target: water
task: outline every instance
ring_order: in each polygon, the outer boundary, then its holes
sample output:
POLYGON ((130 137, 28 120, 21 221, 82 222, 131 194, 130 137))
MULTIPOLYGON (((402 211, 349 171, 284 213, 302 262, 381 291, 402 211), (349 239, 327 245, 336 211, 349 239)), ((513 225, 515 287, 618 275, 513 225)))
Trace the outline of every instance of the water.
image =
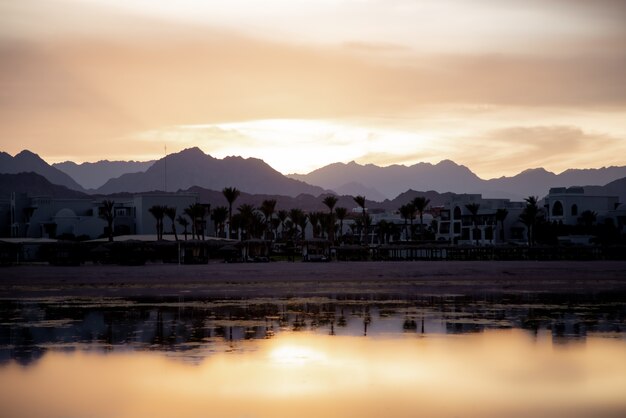
POLYGON ((472 297, 440 296, 404 300, 396 296, 289 299, 211 300, 165 299, 40 299, 0 302, 0 416, 5 417, 441 417, 590 417, 626 416, 626 307, 621 296, 529 295, 472 297))

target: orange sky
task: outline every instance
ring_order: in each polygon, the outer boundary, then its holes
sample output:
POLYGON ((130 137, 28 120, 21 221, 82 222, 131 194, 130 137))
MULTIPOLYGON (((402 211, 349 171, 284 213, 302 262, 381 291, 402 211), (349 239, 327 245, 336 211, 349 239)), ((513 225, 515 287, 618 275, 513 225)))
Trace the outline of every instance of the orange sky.
POLYGON ((211 1, 99 0, 0 0, 0 149, 14 154, 27 147, 49 161, 160 158, 165 144, 171 152, 195 145, 214 156, 237 155, 260 157, 282 172, 305 172, 336 161, 355 161, 383 165, 449 159, 466 165, 484 178, 514 174, 524 169, 541 166, 558 172, 568 168, 626 165, 626 2, 615 0, 525 0, 429 1, 323 0, 211 1))

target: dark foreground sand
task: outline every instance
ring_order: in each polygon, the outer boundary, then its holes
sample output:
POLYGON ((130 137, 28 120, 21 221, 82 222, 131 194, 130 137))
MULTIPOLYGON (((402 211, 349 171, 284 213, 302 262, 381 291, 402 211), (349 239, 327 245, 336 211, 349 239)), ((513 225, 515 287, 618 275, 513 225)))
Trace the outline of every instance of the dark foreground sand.
POLYGON ((214 263, 206 265, 185 266, 160 264, 133 267, 88 265, 79 267, 54 267, 43 265, 28 265, 0 268, 0 298, 6 299, 36 297, 121 297, 140 296, 243 297, 334 296, 343 295, 354 296, 393 295, 410 297, 420 295, 471 295, 493 293, 545 292, 590 294, 612 292, 626 294, 626 262, 614 261, 591 261, 553 262, 515 261, 455 262, 362 262, 298 263, 279 262, 262 264, 232 264, 214 263))

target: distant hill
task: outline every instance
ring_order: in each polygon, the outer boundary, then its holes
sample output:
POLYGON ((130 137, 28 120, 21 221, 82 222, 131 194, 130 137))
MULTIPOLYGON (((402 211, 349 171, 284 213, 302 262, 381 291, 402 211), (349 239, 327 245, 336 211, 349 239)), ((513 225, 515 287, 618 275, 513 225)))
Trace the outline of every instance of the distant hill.
POLYGON ((154 160, 145 162, 133 161, 114 161, 102 160, 94 163, 88 162, 80 164, 70 161, 52 164, 52 166, 62 171, 71 177, 85 189, 96 189, 102 186, 109 180, 128 173, 144 172, 154 164, 154 160))
POLYGON ((619 196, 619 203, 626 203, 626 177, 613 181, 609 183, 604 186, 584 186, 585 193, 590 195, 607 196, 619 196))
POLYGON ((0 173, 8 174, 12 174, 33 172, 41 175, 53 184, 61 185, 73 190, 84 191, 82 187, 68 175, 60 170, 51 166, 36 154, 28 150, 24 150, 13 157, 6 152, 0 152, 0 173))
POLYGON ((29 173, 7 174, 0 174, 0 197, 8 197, 13 192, 26 193, 32 196, 48 196, 58 198, 87 198, 92 197, 85 193, 75 190, 70 189, 64 186, 53 184, 44 177, 36 173, 28 172, 29 173))
POLYGON ((317 185, 327 189, 335 190, 344 188, 346 184, 358 183, 374 189, 387 198, 392 198, 409 189, 447 191, 464 191, 475 188, 480 184, 481 180, 465 166, 458 165, 452 161, 446 160, 435 165, 428 163, 421 163, 410 166, 394 165, 386 167, 380 167, 372 164, 362 165, 355 162, 331 164, 305 175, 291 174, 289 177, 317 185))
POLYGON ((351 182, 335 188, 332 190, 339 195, 355 196, 360 195, 365 196, 371 200, 381 202, 387 198, 384 194, 381 193, 377 190, 371 187, 364 186, 363 184, 355 182, 351 182))
POLYGON ((495 197, 519 200, 531 195, 542 197, 546 195, 551 187, 566 187, 593 184, 601 185, 617 179, 626 176, 626 167, 608 167, 596 169, 571 169, 557 175, 542 168, 526 170, 514 176, 487 180, 481 179, 466 167, 445 159, 437 164, 421 163, 410 166, 394 165, 386 167, 379 167, 371 164, 363 165, 353 162, 331 164, 304 175, 292 174, 288 177, 308 182, 330 190, 346 192, 351 183, 363 184, 390 199, 408 189, 421 190, 435 190, 441 193, 449 192, 460 193, 478 193, 486 197, 495 197))
POLYGON ((144 173, 125 174, 117 178, 109 180, 101 187, 97 189, 97 193, 106 194, 121 192, 140 192, 154 190, 164 190, 173 191, 197 186, 214 190, 220 190, 226 187, 236 187, 242 191, 255 194, 279 194, 291 196, 296 196, 303 193, 318 195, 324 192, 323 188, 285 177, 260 159, 236 157, 227 157, 223 159, 217 159, 204 153, 198 148, 190 148, 157 161, 144 173))

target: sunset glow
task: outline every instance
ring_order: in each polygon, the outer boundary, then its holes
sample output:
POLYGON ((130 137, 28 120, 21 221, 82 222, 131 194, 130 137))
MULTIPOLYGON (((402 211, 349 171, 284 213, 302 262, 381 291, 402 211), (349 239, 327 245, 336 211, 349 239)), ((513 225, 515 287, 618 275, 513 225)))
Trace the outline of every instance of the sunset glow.
POLYGON ((352 161, 382 165, 455 160, 485 178, 515 174, 527 168, 542 166, 552 171, 626 164, 626 5, 615 0, 486 1, 413 1, 339 0, 335 1, 273 0, 261 3, 243 0, 227 2, 211 1, 24 0, 0 2, 0 149, 13 154, 29 148, 51 163, 71 159, 78 162, 104 159, 150 159, 162 157, 165 144, 171 153, 195 146, 216 157, 232 155, 261 158, 283 173, 306 172, 330 163, 352 161))

